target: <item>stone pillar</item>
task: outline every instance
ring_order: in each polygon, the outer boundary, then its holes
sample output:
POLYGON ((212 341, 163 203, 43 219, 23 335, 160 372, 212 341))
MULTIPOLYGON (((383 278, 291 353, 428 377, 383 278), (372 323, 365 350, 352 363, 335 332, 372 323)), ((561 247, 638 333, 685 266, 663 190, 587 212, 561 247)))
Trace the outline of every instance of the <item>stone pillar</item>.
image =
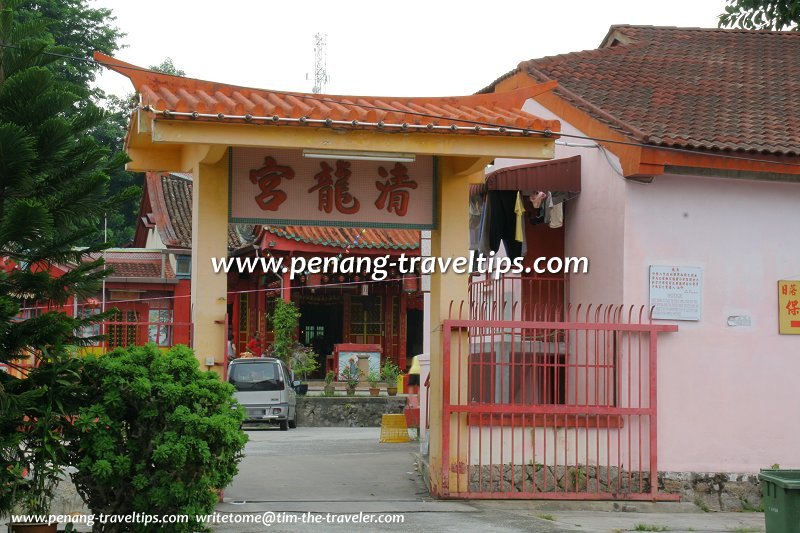
POLYGON ((193 346, 200 365, 224 375, 226 357, 225 321, 227 308, 227 273, 214 273, 211 257, 227 258, 228 218, 228 150, 223 147, 196 146, 185 150, 185 157, 191 158, 187 167, 192 169, 193 178, 192 203, 191 313, 193 326, 193 346))
MULTIPOLYGON (((468 476, 459 476, 464 487, 456 487, 457 477, 450 465, 442 465, 442 446, 450 446, 450 464, 467 464, 468 430, 464 417, 442 420, 442 389, 444 380, 449 380, 451 388, 451 400, 457 397, 459 385, 457 379, 459 365, 463 365, 461 373, 462 379, 467 375, 465 358, 454 356, 451 360, 451 376, 443 376, 443 341, 442 322, 449 317, 451 303, 456 316, 462 301, 468 306, 468 275, 437 271, 431 278, 430 328, 432 334, 430 344, 430 422, 429 445, 431 492, 433 496, 444 496, 446 487, 453 491, 467 490, 468 476), (451 438, 449 443, 443 442, 443 424, 449 424, 451 438), (460 425, 461 441, 460 456, 456 456, 457 448, 455 440, 460 425), (443 478, 443 471, 449 472, 448 476, 443 478)), ((482 179, 484 166, 480 161, 461 158, 441 157, 439 161, 438 225, 431 235, 431 255, 435 257, 459 257, 468 255, 469 240, 468 221, 469 212, 468 201, 470 182, 482 179)), ((462 398, 466 397, 466 379, 461 380, 462 398)), ((457 346, 459 341, 457 332, 451 339, 452 345, 457 346)), ((467 339, 464 333, 460 344, 466 347, 467 339)))

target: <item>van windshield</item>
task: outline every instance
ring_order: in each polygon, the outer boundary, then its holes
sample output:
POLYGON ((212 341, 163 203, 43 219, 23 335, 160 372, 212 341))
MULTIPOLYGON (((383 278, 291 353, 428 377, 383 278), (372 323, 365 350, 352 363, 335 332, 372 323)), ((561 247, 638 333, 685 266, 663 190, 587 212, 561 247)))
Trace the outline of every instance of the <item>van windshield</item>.
POLYGON ((259 362, 235 364, 231 365, 229 381, 239 391, 272 391, 283 390, 285 387, 282 370, 277 362, 259 362))

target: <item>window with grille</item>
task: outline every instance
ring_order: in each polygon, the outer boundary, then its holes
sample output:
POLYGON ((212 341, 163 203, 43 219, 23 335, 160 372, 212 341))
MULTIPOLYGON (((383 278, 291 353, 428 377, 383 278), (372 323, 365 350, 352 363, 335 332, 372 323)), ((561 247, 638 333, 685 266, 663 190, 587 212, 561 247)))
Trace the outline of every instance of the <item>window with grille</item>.
POLYGON ((172 310, 168 309, 150 309, 148 319, 148 342, 154 343, 158 346, 170 346, 172 335, 172 310))
MULTIPOLYGON (((82 338, 98 337, 101 333, 101 325, 98 323, 95 324, 85 325, 78 330, 78 336, 82 338)), ((88 318, 96 315, 100 313, 100 308, 96 307, 91 308, 85 305, 78 308, 78 317, 83 318, 88 318)), ((90 343, 93 345, 99 345, 99 339, 90 343)))
POLYGON ((383 331, 384 325, 382 299, 380 296, 354 296, 351 301, 350 310, 350 335, 356 337, 356 342, 368 343, 368 337, 379 337, 383 335, 383 331))

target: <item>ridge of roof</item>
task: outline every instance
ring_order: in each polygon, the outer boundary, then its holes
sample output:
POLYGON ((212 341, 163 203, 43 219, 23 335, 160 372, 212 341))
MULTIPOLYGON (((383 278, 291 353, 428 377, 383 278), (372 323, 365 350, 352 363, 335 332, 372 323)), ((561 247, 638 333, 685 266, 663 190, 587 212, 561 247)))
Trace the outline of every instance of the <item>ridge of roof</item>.
POLYGON ((800 120, 800 113, 794 103, 800 89, 800 31, 784 31, 613 25, 598 49, 573 52, 524 61, 480 91, 494 91, 502 81, 523 72, 539 83, 558 81, 553 93, 629 139, 656 147, 669 147, 693 150, 795 156, 800 155, 800 131, 795 126, 800 120))
POLYGON ((381 229, 366 229, 359 231, 354 228, 345 228, 322 226, 266 225, 262 228, 267 232, 286 239, 304 243, 336 248, 403 250, 415 250, 420 248, 420 232, 413 230, 381 229))
POLYGON ((96 51, 94 60, 129 78, 139 94, 142 111, 174 120, 227 121, 300 126, 308 125, 349 129, 397 129, 435 134, 522 135, 528 130, 559 132, 559 121, 542 119, 520 109, 529 97, 551 90, 555 84, 546 84, 497 93, 460 96, 426 97, 358 96, 317 94, 252 88, 166 74, 133 65, 96 51), (503 128, 476 127, 476 123, 496 124, 503 128))

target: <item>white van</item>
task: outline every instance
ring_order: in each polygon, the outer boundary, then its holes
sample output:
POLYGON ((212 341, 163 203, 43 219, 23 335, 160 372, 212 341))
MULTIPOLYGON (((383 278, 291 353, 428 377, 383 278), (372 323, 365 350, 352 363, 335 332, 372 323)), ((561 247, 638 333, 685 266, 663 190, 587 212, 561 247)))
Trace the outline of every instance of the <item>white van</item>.
POLYGON ((289 370, 281 360, 274 358, 241 358, 231 362, 228 368, 228 381, 236 388, 235 399, 245 408, 246 414, 245 422, 266 422, 279 425, 282 431, 296 427, 296 394, 289 370))

